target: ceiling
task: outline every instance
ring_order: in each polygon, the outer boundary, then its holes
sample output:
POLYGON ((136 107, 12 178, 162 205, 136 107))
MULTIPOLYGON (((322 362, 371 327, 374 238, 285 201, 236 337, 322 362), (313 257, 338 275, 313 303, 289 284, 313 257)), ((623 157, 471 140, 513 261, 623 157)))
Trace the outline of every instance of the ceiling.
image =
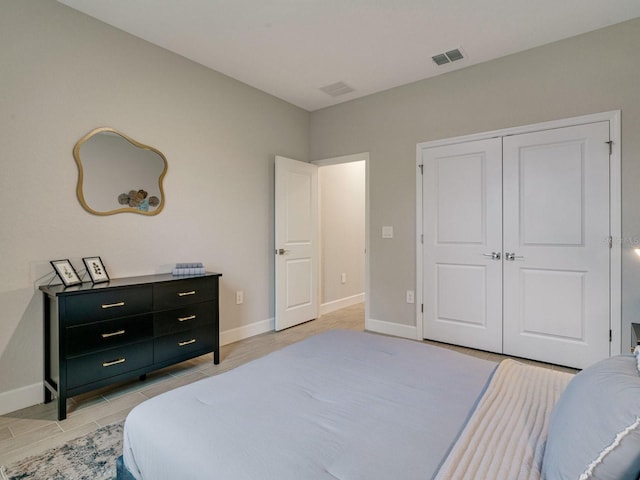
POLYGON ((640 0, 288 0, 57 0, 62 3, 116 27, 307 110, 311 111, 573 36, 640 16, 640 0), (439 67, 430 59, 433 55, 457 48, 464 52, 465 58, 439 67), (355 91, 334 97, 319 89, 342 81, 355 91))

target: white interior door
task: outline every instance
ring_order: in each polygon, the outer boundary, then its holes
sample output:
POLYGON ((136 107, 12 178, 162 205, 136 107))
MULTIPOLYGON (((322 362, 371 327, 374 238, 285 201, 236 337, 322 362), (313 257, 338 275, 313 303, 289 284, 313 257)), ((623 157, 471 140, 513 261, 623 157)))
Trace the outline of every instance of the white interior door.
POLYGON ((428 339, 496 352, 502 352, 502 207, 501 138, 490 139, 423 149, 423 273, 423 336, 428 339))
POLYGON ((281 330, 317 318, 318 312, 318 183, 317 166, 307 163, 276 156, 275 165, 275 330, 281 330))
POLYGON ((596 361, 609 356, 610 341, 609 216, 609 121, 504 137, 504 353, 579 368, 583 368, 596 361))

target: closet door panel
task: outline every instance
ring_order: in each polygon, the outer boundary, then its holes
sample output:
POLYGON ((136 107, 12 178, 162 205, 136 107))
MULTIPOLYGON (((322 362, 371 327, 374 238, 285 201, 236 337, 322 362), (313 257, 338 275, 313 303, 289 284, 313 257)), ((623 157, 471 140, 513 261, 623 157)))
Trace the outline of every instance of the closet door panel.
POLYGON ((423 248, 424 270, 424 298, 423 337, 429 339, 497 352, 502 350, 502 269, 499 257, 492 258, 492 253, 501 254, 502 235, 501 154, 501 139, 484 140, 423 150, 423 207, 424 243, 423 248))
POLYGON ((609 146, 609 122, 596 123, 505 137, 503 150, 504 244, 504 353, 573 367, 582 368, 609 355, 609 146))
POLYGON ((521 189, 520 222, 522 245, 581 246, 584 240, 585 189, 584 180, 585 170, 582 141, 578 139, 570 142, 522 148, 519 152, 519 164, 520 174, 518 180, 521 189))

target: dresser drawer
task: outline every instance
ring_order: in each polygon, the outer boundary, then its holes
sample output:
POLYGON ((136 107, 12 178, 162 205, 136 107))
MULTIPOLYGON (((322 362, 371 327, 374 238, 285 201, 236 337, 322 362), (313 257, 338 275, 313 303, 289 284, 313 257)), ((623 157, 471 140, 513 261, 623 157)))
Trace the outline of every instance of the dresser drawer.
POLYGON ((67 356, 71 356, 103 350, 153 338, 153 316, 149 314, 136 316, 109 320, 71 327, 67 327, 67 356))
POLYGON ((74 325, 139 314, 149 312, 152 307, 152 285, 147 285, 133 287, 109 289, 108 291, 69 296, 65 299, 66 307, 65 325, 74 325))
POLYGON ((209 327, 203 327, 189 331, 163 336, 155 339, 154 350, 154 362, 160 362, 185 355, 204 349, 210 349, 214 346, 215 334, 213 326, 209 327))
POLYGON ((199 327, 211 325, 213 328, 217 306, 217 302, 206 302, 202 303, 190 305, 176 309, 154 313, 154 334, 157 336, 162 336, 167 334, 189 330, 199 327))
POLYGON ((73 388, 101 380, 151 365, 153 361, 153 340, 138 343, 73 358, 67 361, 67 388, 73 388))
POLYGON ((161 310, 175 308, 185 305, 215 300, 217 299, 217 277, 195 277, 186 279, 155 284, 153 288, 153 300, 154 310, 161 310))

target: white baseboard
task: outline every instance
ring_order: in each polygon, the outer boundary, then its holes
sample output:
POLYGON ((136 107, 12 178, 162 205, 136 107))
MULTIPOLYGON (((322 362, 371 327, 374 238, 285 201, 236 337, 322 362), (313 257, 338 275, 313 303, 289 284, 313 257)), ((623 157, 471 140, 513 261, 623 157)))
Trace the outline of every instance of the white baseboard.
POLYGON ((384 321, 373 319, 365 319, 365 329, 369 331, 415 340, 417 337, 416 326, 405 325, 384 321))
POLYGON ((275 318, 271 318, 247 325, 222 332, 220 332, 220 346, 225 345, 239 341, 253 336, 272 331, 275 329, 275 318))
POLYGON ((320 306, 320 314, 322 315, 330 313, 337 310, 361 303, 365 301, 365 297, 364 293, 360 293, 352 296, 329 302, 325 303, 320 306))
MULTIPOLYGON (((220 332, 220 345, 226 345, 232 343, 257 335, 275 330, 275 317, 264 320, 240 327, 220 332)), ((365 301, 365 295, 362 293, 334 301, 325 303, 320 306, 320 315, 327 314, 337 310, 361 303, 365 301)))
POLYGON ((0 393, 0 415, 2 415, 44 402, 44 387, 42 381, 34 384, 5 392, 0 393))

